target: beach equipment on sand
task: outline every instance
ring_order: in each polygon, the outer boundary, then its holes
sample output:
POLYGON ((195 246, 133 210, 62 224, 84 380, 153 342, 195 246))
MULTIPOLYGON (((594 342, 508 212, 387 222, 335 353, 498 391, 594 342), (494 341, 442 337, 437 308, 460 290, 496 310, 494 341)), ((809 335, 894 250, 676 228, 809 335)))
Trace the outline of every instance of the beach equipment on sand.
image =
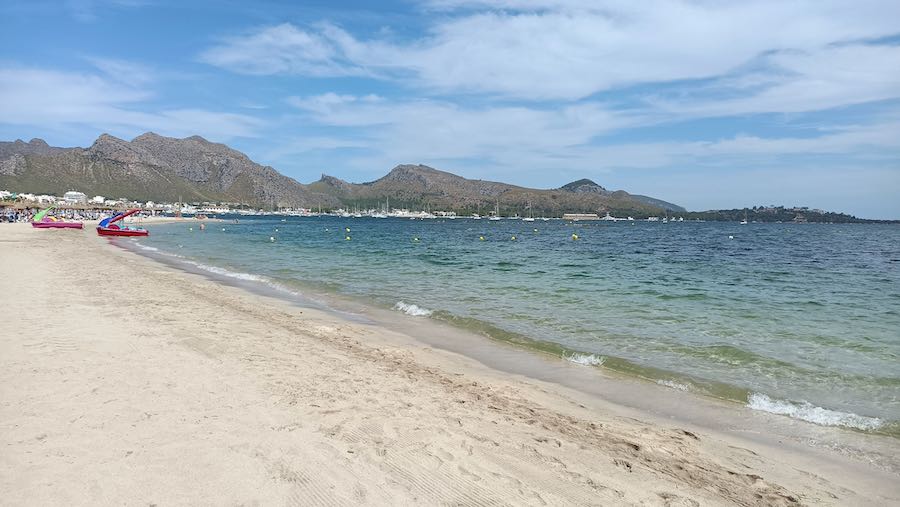
POLYGON ((31 223, 33 228, 65 228, 82 229, 84 225, 80 222, 69 222, 60 220, 54 217, 49 217, 45 215, 56 206, 51 206, 36 214, 33 218, 31 223))
POLYGON ((48 212, 56 206, 51 206, 39 212, 33 217, 32 222, 38 222, 42 221, 48 212))
POLYGON ((117 214, 101 221, 97 227, 98 234, 102 236, 148 236, 150 232, 142 228, 134 228, 126 226, 120 226, 115 223, 141 210, 139 209, 131 209, 126 212, 117 214))

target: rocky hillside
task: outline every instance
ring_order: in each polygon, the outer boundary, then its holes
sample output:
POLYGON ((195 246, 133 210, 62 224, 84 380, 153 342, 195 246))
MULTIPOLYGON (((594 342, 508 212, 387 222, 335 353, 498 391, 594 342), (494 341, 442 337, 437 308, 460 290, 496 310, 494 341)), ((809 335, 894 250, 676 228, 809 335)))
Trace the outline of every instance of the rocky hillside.
POLYGON ((468 179, 423 165, 399 165, 381 179, 368 183, 352 184, 330 176, 326 176, 308 186, 312 190, 337 197, 347 204, 361 208, 380 208, 389 200, 391 207, 406 207, 414 209, 454 210, 458 212, 487 214, 498 206, 502 215, 558 216, 566 212, 588 212, 622 214, 641 216, 660 214, 664 209, 681 210, 679 206, 643 196, 634 196, 623 191, 609 191, 589 180, 580 180, 556 189, 547 190, 527 188, 498 182, 468 179))
POLYGON ((655 199, 606 189, 590 180, 578 180, 558 189, 538 190, 497 182, 469 179, 421 165, 400 165, 376 181, 356 185, 325 174, 319 181, 306 185, 282 175, 272 168, 255 163, 244 154, 221 144, 210 142, 198 136, 179 139, 146 133, 129 142, 103 133, 90 148, 54 148, 41 140, 0 142, 0 188, 37 193, 61 194, 74 188, 91 195, 161 201, 201 201, 243 203, 254 206, 380 208, 389 200, 391 206, 487 214, 499 205, 502 214, 557 216, 566 212, 607 212, 642 216, 660 213, 663 209, 682 210, 678 206, 655 199))
POLYGON ((245 155, 222 144, 212 143, 198 136, 178 139, 146 133, 129 142, 106 134, 101 135, 90 148, 51 148, 43 141, 0 143, 0 187, 39 193, 61 194, 70 189, 77 189, 90 195, 101 195, 114 198, 125 197, 139 200, 240 202, 258 206, 294 206, 309 203, 319 203, 327 207, 341 204, 329 195, 312 195, 306 187, 268 167, 255 163, 245 155))

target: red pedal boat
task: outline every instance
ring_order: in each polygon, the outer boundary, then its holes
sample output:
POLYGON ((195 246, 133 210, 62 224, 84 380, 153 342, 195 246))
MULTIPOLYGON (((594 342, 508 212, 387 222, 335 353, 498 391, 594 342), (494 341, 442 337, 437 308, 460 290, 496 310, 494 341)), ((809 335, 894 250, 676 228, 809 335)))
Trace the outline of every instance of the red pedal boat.
POLYGON ((141 210, 139 209, 131 209, 124 213, 120 213, 101 221, 97 227, 98 234, 102 236, 149 236, 149 231, 142 228, 121 227, 115 223, 141 210))

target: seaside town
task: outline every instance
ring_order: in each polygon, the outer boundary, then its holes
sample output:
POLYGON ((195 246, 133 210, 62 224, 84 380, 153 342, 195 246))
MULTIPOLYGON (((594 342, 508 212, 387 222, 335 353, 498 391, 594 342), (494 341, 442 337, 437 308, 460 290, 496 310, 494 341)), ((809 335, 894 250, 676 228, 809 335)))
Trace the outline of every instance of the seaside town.
MULTIPOLYGON (((81 220, 95 220, 119 211, 136 208, 142 216, 188 216, 203 217, 220 215, 267 216, 271 215, 300 217, 321 216, 337 216, 345 218, 361 218, 448 219, 467 218, 477 220, 521 220, 528 222, 559 219, 571 221, 636 221, 634 217, 617 217, 610 214, 600 215, 596 213, 565 213, 560 217, 541 217, 513 215, 503 217, 498 209, 483 216, 479 214, 459 215, 453 211, 432 211, 392 208, 386 203, 381 208, 353 209, 336 208, 332 210, 286 207, 270 210, 253 207, 245 203, 227 202, 143 202, 123 197, 111 198, 99 195, 90 197, 85 193, 73 190, 65 192, 62 196, 0 190, 0 222, 28 221, 43 208, 54 207, 54 214, 68 219, 81 220)), ((773 217, 778 214, 793 213, 793 219, 785 220, 795 223, 807 223, 807 215, 827 216, 828 211, 806 207, 788 207, 771 205, 751 208, 755 217, 773 217)), ((637 220, 651 222, 674 223, 689 221, 702 223, 711 217, 707 214, 699 217, 697 213, 686 213, 681 216, 647 216, 637 220)), ((746 223, 747 219, 738 217, 735 221, 746 223)))
MULTIPOLYGON (((98 195, 91 197, 80 191, 69 191, 60 196, 43 194, 23 193, 0 190, 0 220, 11 221, 26 220, 42 207, 55 206, 65 217, 77 219, 95 219, 110 212, 134 208, 139 209, 143 215, 159 215, 206 216, 230 214, 253 216, 279 215, 284 216, 317 216, 322 215, 355 218, 368 217, 375 218, 450 219, 462 218, 452 211, 419 211, 402 208, 391 208, 386 204, 380 209, 348 210, 341 208, 328 211, 288 207, 271 210, 254 208, 244 203, 208 202, 175 203, 150 201, 142 202, 121 197, 113 199, 98 195)), ((590 213, 564 214, 563 219, 576 220, 601 220, 614 221, 635 219, 613 217, 608 214, 602 217, 590 213)), ((485 219, 501 218, 498 212, 492 212, 485 217, 475 214, 464 218, 485 219)), ((533 221, 537 219, 515 215, 503 218, 533 221)), ((547 216, 539 220, 551 220, 547 216)), ((660 219, 653 216, 651 222, 660 219)))
POLYGON ((75 219, 96 219, 111 212, 129 209, 139 209, 145 216, 168 215, 195 216, 230 215, 265 216, 271 215, 292 216, 315 216, 322 215, 360 218, 361 217, 385 218, 389 217, 423 219, 446 218, 457 218, 456 213, 447 211, 411 211, 407 209, 374 209, 349 211, 341 208, 325 212, 304 208, 283 207, 273 211, 255 208, 243 203, 209 202, 174 203, 149 201, 143 202, 121 197, 113 199, 98 195, 91 197, 82 192, 69 191, 60 196, 44 194, 22 193, 0 190, 0 221, 26 221, 40 209, 53 206, 64 216, 75 219))

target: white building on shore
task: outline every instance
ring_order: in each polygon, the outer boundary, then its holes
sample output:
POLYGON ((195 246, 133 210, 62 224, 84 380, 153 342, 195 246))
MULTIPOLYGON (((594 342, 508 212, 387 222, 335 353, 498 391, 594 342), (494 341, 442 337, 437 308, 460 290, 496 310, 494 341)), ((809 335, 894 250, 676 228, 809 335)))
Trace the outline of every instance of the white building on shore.
POLYGON ((87 197, 85 193, 74 191, 69 191, 64 194, 63 198, 67 203, 72 204, 85 204, 87 201, 87 197))

